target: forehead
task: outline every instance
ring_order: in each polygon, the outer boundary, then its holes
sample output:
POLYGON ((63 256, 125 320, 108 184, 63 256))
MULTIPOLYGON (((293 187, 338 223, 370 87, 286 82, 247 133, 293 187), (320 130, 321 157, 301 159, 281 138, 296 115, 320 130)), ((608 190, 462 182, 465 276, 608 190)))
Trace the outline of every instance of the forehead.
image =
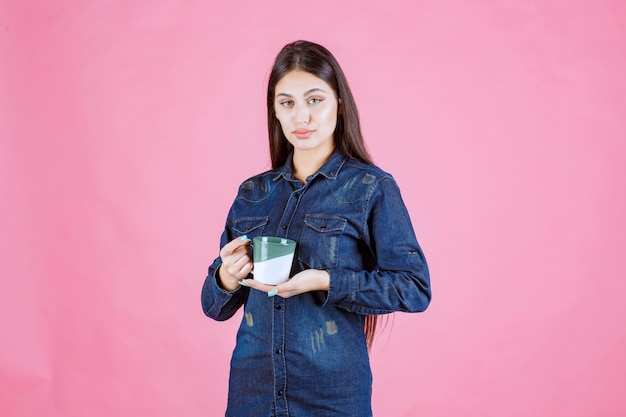
POLYGON ((325 81, 311 73, 300 70, 293 70, 286 73, 277 83, 275 89, 275 95, 286 94, 293 96, 306 94, 312 90, 321 90, 327 93, 334 93, 332 87, 325 82, 325 81))

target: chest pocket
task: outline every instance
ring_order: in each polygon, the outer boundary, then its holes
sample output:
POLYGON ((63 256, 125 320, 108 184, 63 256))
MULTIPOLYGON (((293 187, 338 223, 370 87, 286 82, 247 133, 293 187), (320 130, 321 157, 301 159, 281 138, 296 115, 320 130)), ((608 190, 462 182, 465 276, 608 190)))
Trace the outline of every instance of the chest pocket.
POLYGON ((235 237, 243 235, 247 235, 251 239, 257 236, 262 235, 265 227, 269 221, 269 217, 266 216, 262 217, 245 217, 233 220, 232 227, 235 233, 235 237))
POLYGON ((338 216, 308 214, 305 217, 300 243, 298 258, 306 268, 321 269, 337 266, 341 235, 343 234, 347 221, 346 219, 338 216))

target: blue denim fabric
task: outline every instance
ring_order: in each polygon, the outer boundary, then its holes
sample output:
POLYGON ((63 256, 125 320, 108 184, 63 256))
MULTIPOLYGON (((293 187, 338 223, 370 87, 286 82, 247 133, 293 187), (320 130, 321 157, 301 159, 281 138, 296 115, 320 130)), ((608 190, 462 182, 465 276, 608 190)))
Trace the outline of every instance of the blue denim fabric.
POLYGON ((229 293, 217 285, 216 276, 221 261, 218 257, 210 267, 202 291, 202 305, 206 315, 217 320, 227 320, 244 304, 244 312, 231 362, 227 416, 238 417, 274 416, 309 417, 340 416, 363 417, 371 416, 371 396, 372 378, 363 327, 365 316, 401 311, 416 312, 426 310, 431 298, 428 268, 397 186, 391 176, 374 166, 347 159, 335 152, 326 164, 303 184, 294 177, 291 164, 253 177, 242 184, 228 215, 225 230, 221 238, 221 246, 244 233, 250 238, 261 235, 285 237, 298 242, 291 275, 309 268, 326 269, 330 275, 330 290, 311 292, 285 299, 243 287, 229 293))

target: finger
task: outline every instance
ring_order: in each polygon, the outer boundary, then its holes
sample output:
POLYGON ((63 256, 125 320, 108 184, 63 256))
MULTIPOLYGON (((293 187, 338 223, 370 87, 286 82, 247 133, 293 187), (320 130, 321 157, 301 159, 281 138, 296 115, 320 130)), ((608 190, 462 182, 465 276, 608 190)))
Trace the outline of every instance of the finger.
POLYGON ((234 239, 226 244, 220 251, 220 256, 222 257, 227 256, 232 254, 240 248, 247 247, 250 243, 250 239, 248 239, 246 235, 241 236, 241 237, 234 239))
POLYGON ((223 260, 223 265, 227 270, 229 274, 239 279, 247 277, 251 270, 253 266, 250 258, 246 256, 242 256, 241 258, 235 260, 230 257, 226 259, 226 261, 223 260))
POLYGON ((250 259, 247 255, 245 255, 238 260, 233 264, 233 268, 237 271, 239 276, 244 277, 245 277, 249 274, 253 267, 253 265, 250 259))
POLYGON ((299 293, 297 289, 291 282, 291 280, 281 284, 274 287, 275 293, 273 294, 269 293, 268 295, 278 295, 282 297, 283 298, 288 298, 299 293))
POLYGON ((251 259, 249 255, 249 253, 246 246, 241 246, 237 248, 231 253, 231 254, 226 257, 228 261, 234 264, 238 263, 241 264, 251 261, 251 259))
POLYGON ((273 295, 278 295, 283 298, 287 298, 307 292, 305 282, 302 282, 301 277, 297 274, 287 281, 278 285, 274 288, 277 293, 273 295))
POLYGON ((228 243, 221 249, 220 254, 222 257, 231 255, 241 250, 247 251, 247 248, 249 244, 249 241, 242 240, 242 238, 237 238, 228 243))
POLYGON ((245 279, 239 282, 243 286, 249 287, 260 291, 268 293, 276 289, 276 286, 265 284, 260 283, 256 281, 253 279, 245 279))

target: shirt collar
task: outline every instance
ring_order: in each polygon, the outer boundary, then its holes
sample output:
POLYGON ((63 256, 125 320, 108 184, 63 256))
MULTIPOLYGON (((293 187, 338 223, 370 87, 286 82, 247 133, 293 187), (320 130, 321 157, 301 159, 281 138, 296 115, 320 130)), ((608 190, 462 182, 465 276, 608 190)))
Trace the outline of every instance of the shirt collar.
MULTIPOLYGON (((318 175, 322 175, 331 180, 335 180, 340 170, 346 161, 346 158, 339 151, 335 150, 326 163, 315 173, 309 177, 311 179, 318 175)), ((293 152, 288 157, 284 166, 278 168, 277 173, 273 179, 277 180, 281 177, 289 181, 296 180, 293 169, 293 152)))

